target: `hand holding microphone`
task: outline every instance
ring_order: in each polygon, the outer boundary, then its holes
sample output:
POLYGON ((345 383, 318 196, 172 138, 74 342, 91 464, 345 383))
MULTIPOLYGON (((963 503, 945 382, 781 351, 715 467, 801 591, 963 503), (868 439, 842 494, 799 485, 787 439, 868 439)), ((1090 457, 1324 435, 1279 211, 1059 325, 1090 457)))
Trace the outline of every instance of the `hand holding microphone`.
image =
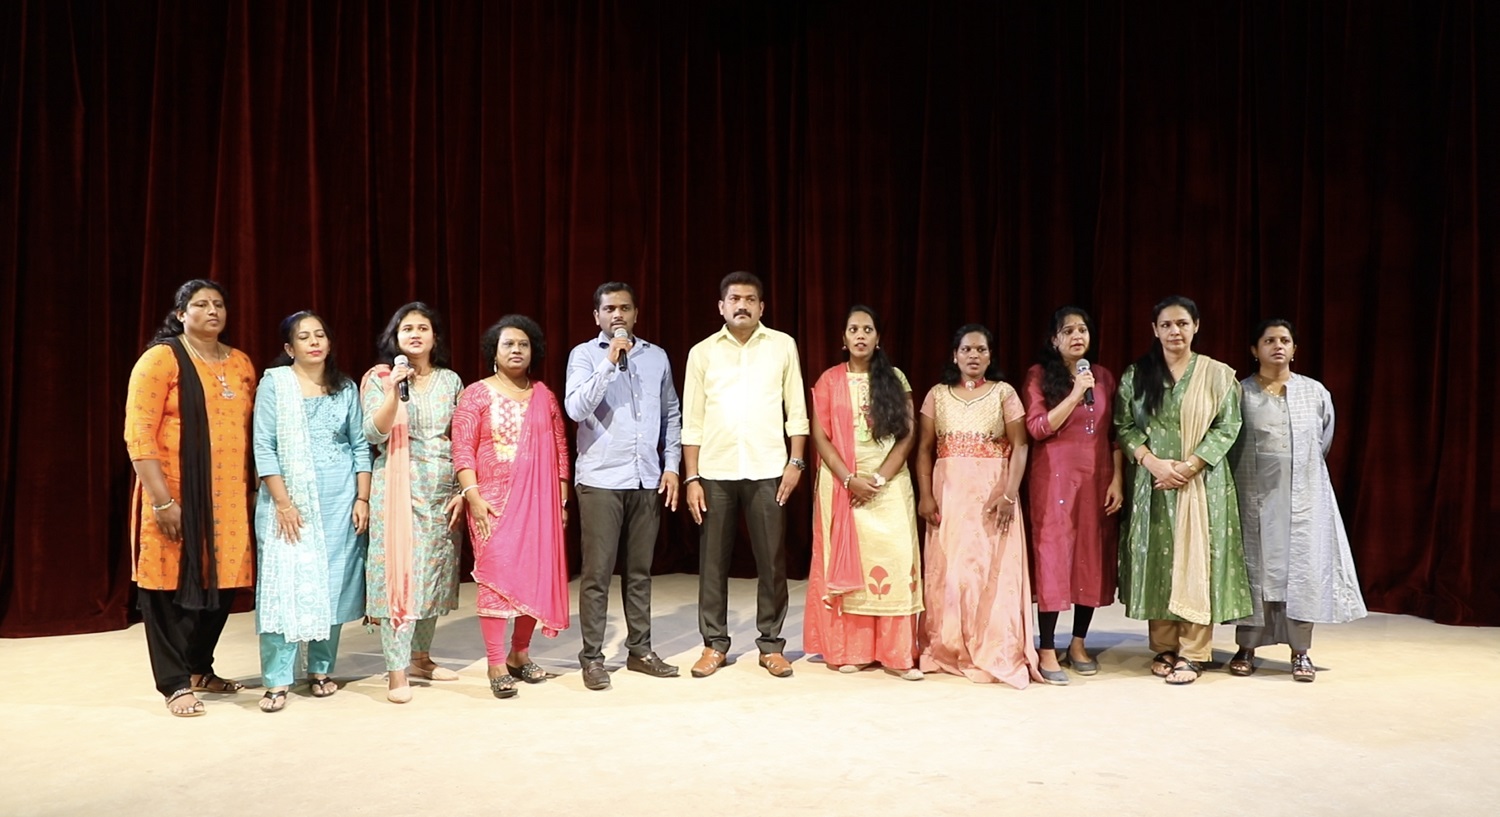
POLYGON ((618 326, 613 331, 614 340, 611 345, 611 354, 614 358, 620 372, 626 372, 628 368, 628 352, 633 346, 628 330, 622 326, 618 326))
POLYGON ((1093 386, 1093 378, 1091 372, 1091 366, 1088 360, 1080 358, 1077 362, 1075 369, 1075 377, 1080 381, 1088 383, 1083 396, 1083 403, 1090 406, 1094 405, 1095 401, 1093 386), (1087 380, 1083 381, 1084 375, 1087 375, 1087 380))
MULTIPOLYGON (((404 402, 408 402, 410 397, 409 383, 404 375, 397 383, 397 387, 400 400, 404 402)), ((407 371, 403 375, 411 371, 408 357, 403 354, 398 354, 393 361, 393 369, 404 369, 407 371)))

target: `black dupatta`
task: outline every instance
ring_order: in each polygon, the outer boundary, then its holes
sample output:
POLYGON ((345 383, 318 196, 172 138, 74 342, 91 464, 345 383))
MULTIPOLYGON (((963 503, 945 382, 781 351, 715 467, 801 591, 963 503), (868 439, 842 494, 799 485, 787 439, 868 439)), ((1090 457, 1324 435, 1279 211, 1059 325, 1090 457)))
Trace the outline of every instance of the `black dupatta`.
POLYGON ((174 598, 176 604, 187 610, 212 610, 220 607, 215 553, 212 496, 212 455, 206 399, 200 378, 182 338, 178 337, 167 342, 175 353, 179 370, 179 410, 181 417, 181 430, 179 446, 179 466, 181 486, 182 537, 178 584, 174 598))

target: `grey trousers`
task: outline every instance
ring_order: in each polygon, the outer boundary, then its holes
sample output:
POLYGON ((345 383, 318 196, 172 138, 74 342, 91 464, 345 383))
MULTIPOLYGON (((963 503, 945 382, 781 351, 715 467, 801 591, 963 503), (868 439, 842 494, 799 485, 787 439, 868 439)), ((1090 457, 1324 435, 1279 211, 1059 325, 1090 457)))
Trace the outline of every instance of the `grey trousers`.
POLYGON ((760 480, 701 480, 708 509, 700 531, 700 556, 699 627, 705 646, 725 653, 730 645, 727 621, 728 575, 737 532, 739 513, 743 509, 757 571, 757 647, 762 654, 783 652, 786 642, 780 635, 788 610, 784 509, 775 499, 780 478, 760 480))
POLYGON ((651 652, 651 570, 659 527, 662 497, 653 488, 614 490, 578 485, 576 489, 581 528, 582 572, 580 577, 579 614, 582 645, 579 655, 580 664, 603 659, 602 648, 608 614, 608 593, 624 532, 625 567, 622 579, 623 603, 627 628, 626 646, 631 656, 643 656, 651 652))
POLYGON ((1236 630, 1236 644, 1242 648, 1254 648, 1286 643, 1294 653, 1304 653, 1311 649, 1313 623, 1287 618, 1285 602, 1263 602, 1265 624, 1261 626, 1237 625, 1236 630))

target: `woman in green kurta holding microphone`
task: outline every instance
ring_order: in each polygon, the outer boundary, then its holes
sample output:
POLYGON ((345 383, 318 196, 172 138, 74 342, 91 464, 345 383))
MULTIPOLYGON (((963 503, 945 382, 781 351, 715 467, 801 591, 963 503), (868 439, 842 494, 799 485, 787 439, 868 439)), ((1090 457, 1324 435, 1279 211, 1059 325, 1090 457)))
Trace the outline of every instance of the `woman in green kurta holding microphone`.
POLYGON ((1120 595, 1130 619, 1148 619, 1153 673, 1175 685, 1191 684, 1202 674, 1202 663, 1211 658, 1212 625, 1247 616, 1252 610, 1243 552, 1235 486, 1226 456, 1241 429, 1240 389, 1233 368, 1191 350, 1199 325, 1199 311, 1193 300, 1175 295, 1154 306, 1152 329, 1158 344, 1122 374, 1115 407, 1115 422, 1120 447, 1132 467, 1128 506, 1129 513, 1120 548, 1120 595))

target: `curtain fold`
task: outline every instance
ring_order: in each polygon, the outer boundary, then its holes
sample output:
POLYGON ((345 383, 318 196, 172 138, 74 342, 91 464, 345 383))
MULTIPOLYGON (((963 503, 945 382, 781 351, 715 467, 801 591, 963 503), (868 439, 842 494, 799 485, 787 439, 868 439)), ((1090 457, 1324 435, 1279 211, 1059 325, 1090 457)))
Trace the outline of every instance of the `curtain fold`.
MULTIPOLYGON (((482 330, 507 311, 533 315, 546 330, 545 381, 561 390, 567 350, 590 335, 593 287, 618 278, 638 288, 641 335, 665 347, 680 377, 689 346, 717 329, 717 279, 750 268, 768 282, 766 323, 798 337, 806 377, 836 362, 845 307, 859 300, 883 313, 883 346, 919 392, 937 379, 955 326, 976 319, 996 330, 1002 367, 1020 377, 1058 304, 1080 302, 1097 317, 1097 361, 1118 371, 1150 346, 1148 306, 1169 293, 1189 294, 1205 312, 1198 348, 1249 373, 1248 331, 1262 316, 1287 316, 1299 326, 1297 369, 1331 388, 1341 419, 1330 463, 1370 607, 1464 624, 1500 624, 1500 559, 1489 545, 1500 522, 1500 444, 1483 419, 1495 399, 1496 340, 1484 328, 1496 296, 1500 182, 1491 136, 1500 130, 1499 15, 1478 0, 1337 4, 1068 2, 1053 4, 571 0, 549 3, 161 0, 138 3, 19 0, 0 9, 0 458, 0 637, 115 629, 129 622, 126 510, 131 470, 120 435, 128 372, 181 280, 208 275, 228 288, 229 341, 264 366, 276 352, 278 319, 304 307, 327 315, 347 371, 362 372, 373 359, 373 338, 397 305, 419 297, 445 313, 457 371, 468 381, 488 373, 476 348, 482 330)), ((693 570, 697 529, 682 515, 664 520, 657 570, 693 570)), ((802 487, 788 506, 792 574, 804 574, 810 543, 810 491, 802 487)), ((747 548, 735 572, 753 572, 747 548)))

